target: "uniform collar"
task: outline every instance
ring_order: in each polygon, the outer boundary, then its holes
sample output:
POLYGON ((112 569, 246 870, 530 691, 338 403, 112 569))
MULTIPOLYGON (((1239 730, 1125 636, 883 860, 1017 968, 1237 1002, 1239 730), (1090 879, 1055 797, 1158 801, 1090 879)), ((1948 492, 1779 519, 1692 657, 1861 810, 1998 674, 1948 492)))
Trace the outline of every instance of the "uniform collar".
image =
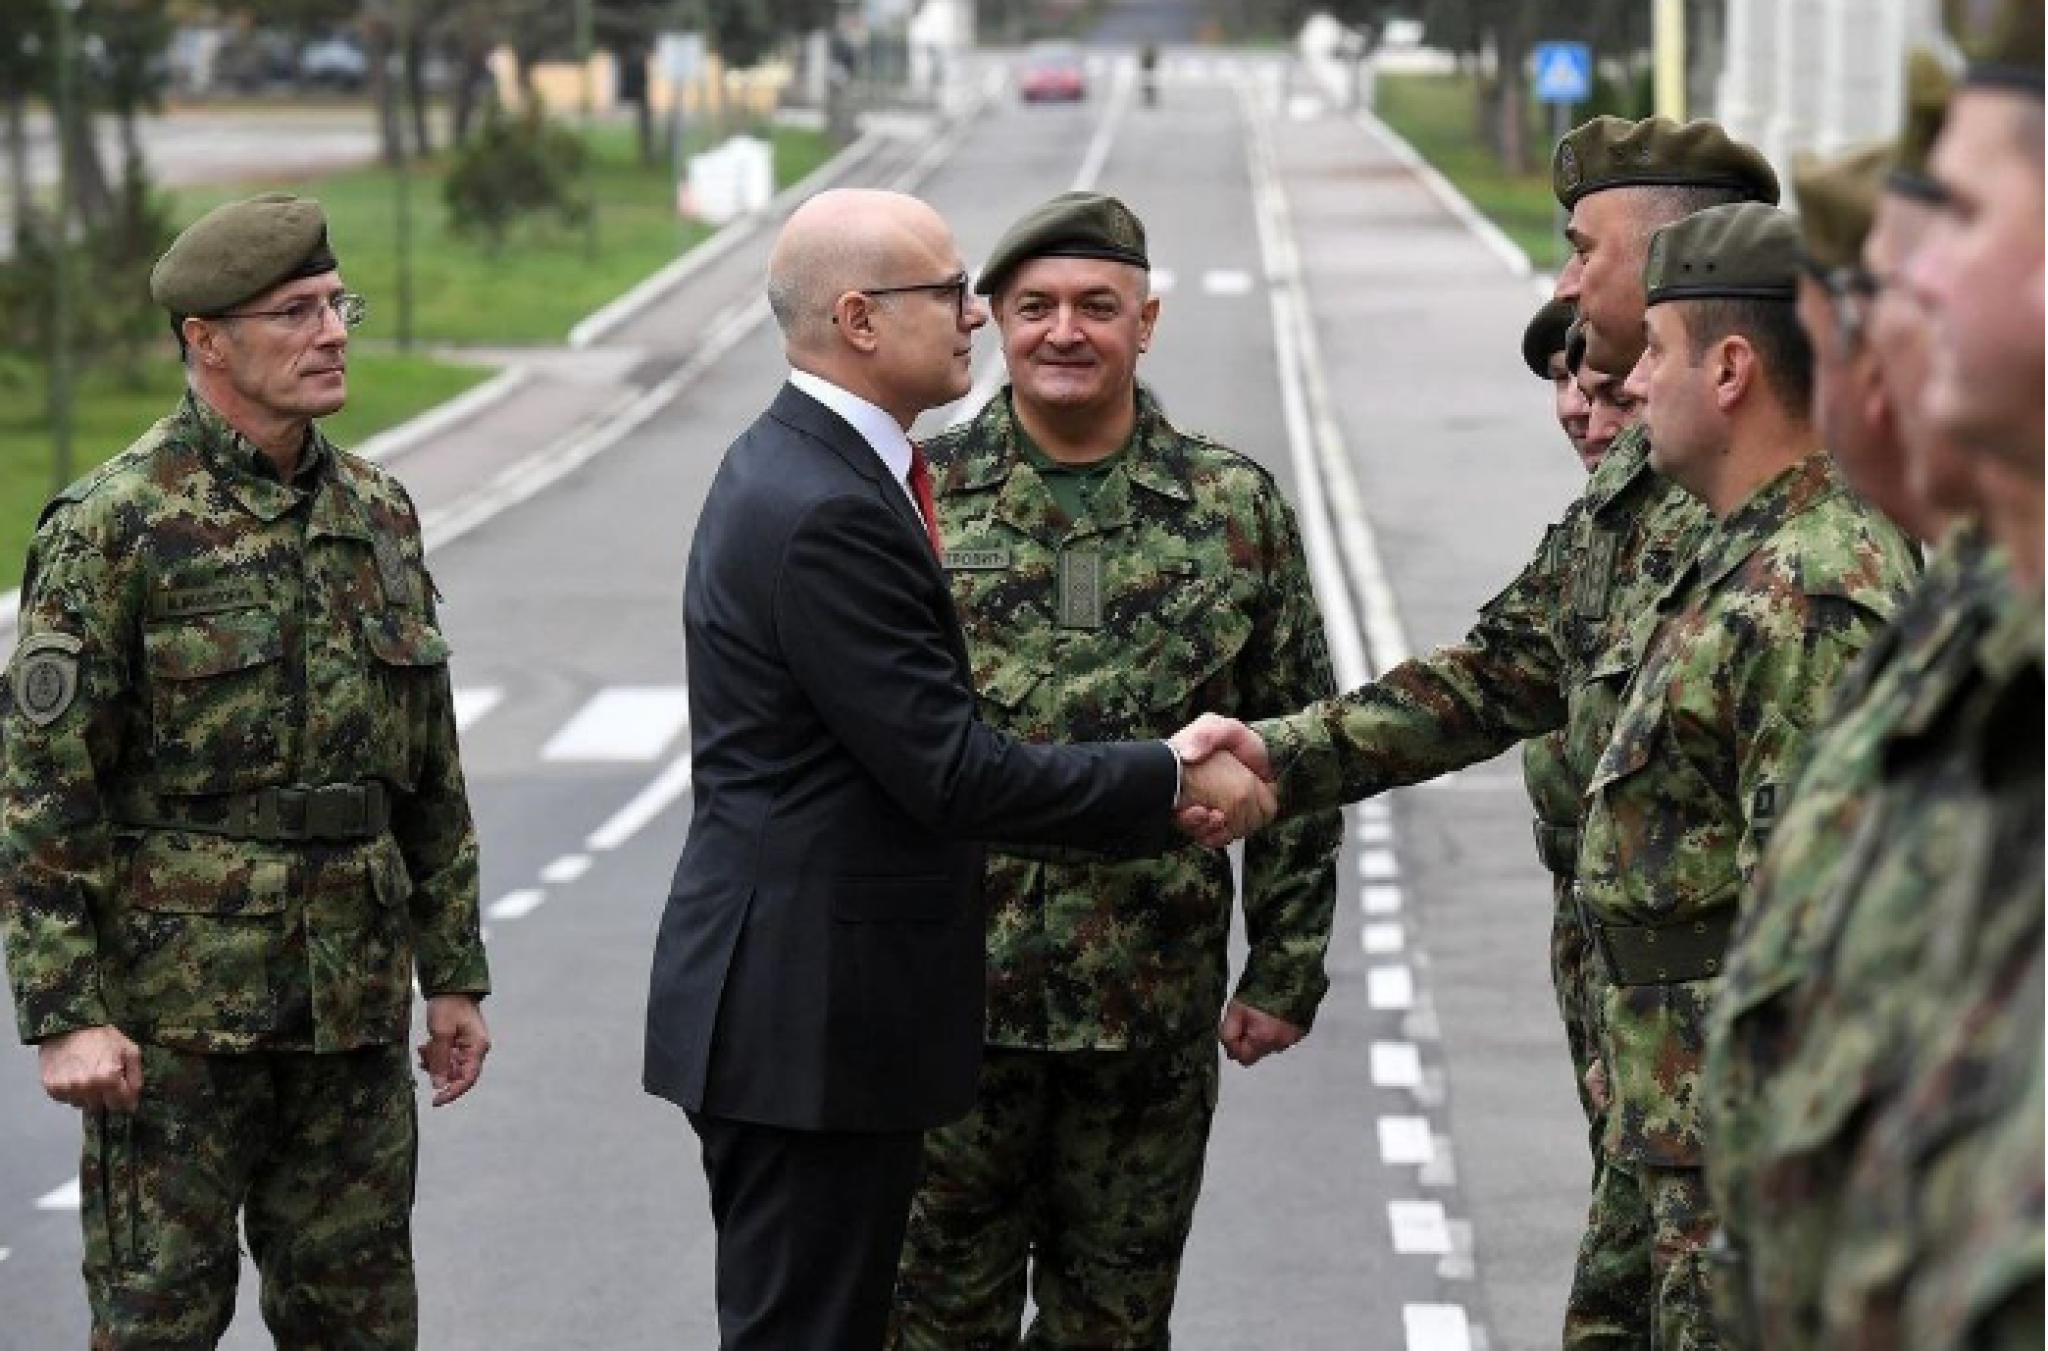
POLYGON ((1818 450, 1762 485, 1729 516, 1717 524, 1700 546, 1696 563, 1702 583, 1710 587, 1718 584, 1791 520, 1844 491, 1830 455, 1818 450))
POLYGON ((274 463, 259 447, 231 426, 222 415, 194 391, 187 389, 180 412, 196 433, 195 444, 231 494, 251 513, 266 521, 276 520, 294 508, 325 477, 333 451, 317 427, 309 426, 297 470, 289 484, 279 479, 274 463))
MULTIPOLYGON (((1130 437, 1115 458, 1115 466, 1096 498, 1096 511, 1105 512, 1115 500, 1128 504, 1128 486, 1135 486, 1181 502, 1193 500, 1186 484, 1188 466, 1181 444, 1182 434, 1169 423, 1154 396, 1142 385, 1136 387, 1137 417, 1130 437)), ((1015 415, 1012 389, 1006 385, 980 412, 966 431, 963 452, 949 474, 951 488, 963 491, 985 490, 1018 475, 1036 480, 1022 449, 1026 437, 1015 415)))

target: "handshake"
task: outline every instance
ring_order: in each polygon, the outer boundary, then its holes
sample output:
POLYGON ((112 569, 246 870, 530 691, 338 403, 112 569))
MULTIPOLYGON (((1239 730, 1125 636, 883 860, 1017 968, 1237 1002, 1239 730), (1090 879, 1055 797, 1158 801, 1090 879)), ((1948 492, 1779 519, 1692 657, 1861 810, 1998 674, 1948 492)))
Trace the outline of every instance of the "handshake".
POLYGON ((1264 741, 1243 722, 1206 713, 1168 739, 1182 764, 1181 794, 1175 805, 1176 823, 1185 836, 1209 848, 1221 848, 1269 824, 1279 812, 1271 765, 1264 741))

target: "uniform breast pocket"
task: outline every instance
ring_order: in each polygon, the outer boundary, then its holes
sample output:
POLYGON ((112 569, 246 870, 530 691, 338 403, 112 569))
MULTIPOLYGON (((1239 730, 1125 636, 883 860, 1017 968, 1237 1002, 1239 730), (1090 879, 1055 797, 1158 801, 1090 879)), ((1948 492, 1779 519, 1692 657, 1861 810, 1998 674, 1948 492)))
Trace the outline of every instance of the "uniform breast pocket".
POLYGON ((1239 657, 1252 635, 1252 620, 1227 585, 1217 580, 1193 577, 1173 580, 1132 622, 1129 631, 1116 637, 1113 657, 1106 663, 1118 670, 1133 709, 1143 713, 1135 727, 1157 731, 1172 731, 1217 700, 1203 698, 1204 690, 1239 657))
POLYGON ((366 647, 371 659, 370 703, 363 711, 362 725, 368 733, 364 748, 367 763, 379 766, 378 774, 409 790, 416 784, 424 730, 429 727, 451 654, 449 642, 424 615, 395 608, 363 617, 366 647))
POLYGON ((269 610, 248 608, 152 624, 144 630, 144 665, 147 673, 156 789, 169 794, 225 793, 283 782, 288 755, 288 692, 284 666, 284 638, 279 618, 269 610))

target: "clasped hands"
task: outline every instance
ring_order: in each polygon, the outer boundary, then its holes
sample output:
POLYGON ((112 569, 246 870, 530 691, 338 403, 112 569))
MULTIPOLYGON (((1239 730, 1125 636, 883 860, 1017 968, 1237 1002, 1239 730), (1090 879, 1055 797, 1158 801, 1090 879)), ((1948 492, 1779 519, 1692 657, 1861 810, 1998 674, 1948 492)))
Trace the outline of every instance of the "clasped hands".
POLYGON ((1183 763, 1182 794, 1176 805, 1176 824, 1185 835, 1208 848, 1221 848, 1270 823, 1278 813, 1278 795, 1271 781, 1272 769, 1263 740, 1242 722, 1206 713, 1168 739, 1183 763))

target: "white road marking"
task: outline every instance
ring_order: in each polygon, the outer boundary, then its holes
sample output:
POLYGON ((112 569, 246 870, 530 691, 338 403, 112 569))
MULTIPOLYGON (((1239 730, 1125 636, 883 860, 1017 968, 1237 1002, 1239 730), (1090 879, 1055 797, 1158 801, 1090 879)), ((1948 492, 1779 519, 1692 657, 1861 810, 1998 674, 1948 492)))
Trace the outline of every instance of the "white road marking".
POLYGON ((691 788, 691 761, 686 755, 681 757, 586 839, 586 847, 599 852, 617 848, 653 820, 691 788))
POLYGON ((688 722, 688 696, 685 686, 607 688, 594 697, 542 747, 541 758, 546 761, 647 762, 661 757, 688 722))
POLYGON ((1417 1166, 1427 1164, 1434 1158, 1434 1146, 1428 1118, 1411 1116, 1381 1116, 1377 1123, 1382 1162, 1390 1166, 1417 1166))
POLYGON ((1445 1255, 1451 1252, 1452 1245, 1442 1204, 1432 1201, 1391 1201, 1387 1206, 1395 1252, 1405 1254, 1445 1255))
POLYGON ((1387 915, 1399 913, 1402 903, 1401 889, 1394 885, 1368 885, 1361 888, 1361 908, 1366 915, 1387 915))
POLYGON ((1412 972, 1404 965, 1371 968, 1368 973, 1368 997, 1370 1006, 1375 1009, 1389 1011, 1406 1011, 1414 1004, 1414 986, 1412 972))
POLYGON ((1358 857, 1358 873, 1361 879, 1370 882, 1385 882, 1397 879, 1400 873, 1398 861, 1393 851, 1388 848, 1361 850, 1358 857))
POLYGON ((1468 1315, 1462 1306, 1450 1304, 1405 1304, 1403 1310, 1406 1351, 1474 1351, 1468 1315))
POLYGON ((1177 281, 1176 274, 1170 269, 1162 267, 1154 267, 1149 274, 1149 287, 1152 294, 1163 295, 1173 290, 1177 281))
POLYGON ((452 692, 458 732, 466 731, 498 705, 504 697, 504 690, 495 687, 457 688, 452 692))
POLYGON ((554 885, 564 885, 578 880, 590 867, 593 861, 587 854, 568 854, 557 858, 540 870, 539 877, 543 882, 554 885))
POLYGON ((1397 922, 1366 923, 1362 931, 1362 947, 1367 955, 1386 955, 1403 951, 1405 941, 1402 926, 1397 922))
POLYGON ((1356 805, 1354 810, 1363 822, 1390 822, 1392 815, 1391 806, 1385 798, 1372 798, 1356 805))
POLYGON ((6 1261, 11 1255, 11 1248, 0 1247, 0 1262, 6 1261))
POLYGON ((1414 1044, 1403 1042, 1374 1042, 1370 1050, 1371 1072, 1374 1085, 1385 1088, 1413 1088, 1421 1085, 1422 1077, 1419 1049, 1414 1044))
POLYGON ((1393 835, 1392 822, 1384 818, 1375 818, 1362 821, 1354 829, 1353 836, 1356 843, 1363 845, 1387 845, 1392 843, 1393 835))
POLYGON ((74 1177, 35 1201, 35 1208, 42 1211, 78 1211, 81 1206, 80 1178, 74 1177))
POLYGON ((1252 288, 1252 278, 1248 273, 1237 269, 1212 269, 1204 272, 1201 281, 1203 293, 1214 296, 1233 297, 1248 294, 1252 288))
POLYGON ((546 891, 537 888, 516 890, 507 893, 487 908, 485 915, 492 920, 511 921, 523 918, 541 906, 546 900, 546 891))

